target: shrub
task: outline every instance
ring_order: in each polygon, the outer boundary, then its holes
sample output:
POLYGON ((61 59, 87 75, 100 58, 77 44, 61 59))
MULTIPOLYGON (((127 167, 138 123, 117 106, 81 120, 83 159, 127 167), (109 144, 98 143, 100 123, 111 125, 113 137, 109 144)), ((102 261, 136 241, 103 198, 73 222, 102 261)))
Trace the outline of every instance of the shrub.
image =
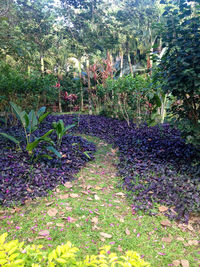
POLYGON ((58 266, 77 266, 81 267, 88 266, 130 266, 141 267, 145 266, 150 267, 150 264, 146 262, 140 257, 138 253, 131 251, 127 251, 124 256, 119 256, 115 253, 110 253, 110 246, 105 246, 101 248, 99 255, 86 255, 83 261, 79 261, 76 256, 76 253, 79 249, 75 247, 69 242, 63 245, 60 245, 55 249, 49 253, 48 253, 41 249, 44 247, 40 245, 32 245, 24 246, 24 243, 17 240, 13 240, 9 242, 5 242, 8 233, 4 233, 4 234, 0 236, 0 266, 5 267, 5 266, 20 267, 27 266, 38 267, 47 266, 51 267, 58 266))
MULTIPOLYGON (((192 1, 185 0, 179 1, 177 5, 171 1, 171 5, 167 5, 163 16, 166 17, 166 22, 165 29, 162 33, 163 46, 166 50, 164 56, 163 56, 159 65, 161 81, 162 81, 162 88, 165 93, 170 93, 177 98, 177 103, 173 108, 173 112, 176 124, 182 132, 184 137, 188 143, 192 143, 197 146, 200 145, 200 99, 199 95, 200 87, 200 68, 199 64, 200 58, 200 48, 199 44, 200 32, 200 19, 198 6, 199 2, 198 0, 192 1)), ((161 1, 164 3, 167 1, 161 1)))

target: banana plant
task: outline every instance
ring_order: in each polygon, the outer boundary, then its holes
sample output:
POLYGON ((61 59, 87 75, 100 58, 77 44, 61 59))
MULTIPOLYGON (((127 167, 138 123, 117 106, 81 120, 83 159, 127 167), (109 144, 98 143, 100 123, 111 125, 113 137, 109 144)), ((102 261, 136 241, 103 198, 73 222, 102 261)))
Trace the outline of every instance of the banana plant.
MULTIPOLYGON (((46 107, 44 107, 40 108, 36 113, 33 109, 28 114, 27 112, 22 110, 21 107, 12 102, 10 102, 10 104, 16 116, 21 123, 25 135, 26 141, 26 149, 27 153, 33 157, 34 157, 34 152, 40 143, 51 145, 46 147, 47 150, 54 153, 57 157, 61 158, 61 156, 59 152, 54 148, 55 144, 51 138, 49 136, 54 130, 52 129, 47 132, 43 135, 39 137, 34 139, 35 140, 31 142, 33 134, 38 128, 40 123, 42 123, 46 117, 51 113, 49 112, 44 112, 46 111, 46 107)), ((13 142, 21 149, 20 142, 21 144, 21 140, 18 140, 14 137, 5 133, 0 133, 2 136, 8 139, 13 142)))
POLYGON ((59 120, 58 122, 54 122, 53 121, 52 126, 55 131, 57 135, 57 145, 59 146, 61 145, 63 136, 67 133, 67 131, 75 126, 75 124, 72 124, 65 127, 63 120, 59 120))

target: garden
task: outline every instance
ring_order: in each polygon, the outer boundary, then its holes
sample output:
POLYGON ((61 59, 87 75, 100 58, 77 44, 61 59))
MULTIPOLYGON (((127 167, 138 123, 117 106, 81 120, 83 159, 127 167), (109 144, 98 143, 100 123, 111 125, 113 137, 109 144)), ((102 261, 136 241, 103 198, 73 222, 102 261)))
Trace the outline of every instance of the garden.
POLYGON ((99 0, 95 1, 85 0, 7 0, 2 2, 0 9, 0 215, 0 266, 30 266, 34 267, 51 266, 141 266, 161 267, 172 266, 193 267, 200 266, 200 68, 199 64, 200 56, 200 6, 198 0, 165 1, 143 0, 99 0))

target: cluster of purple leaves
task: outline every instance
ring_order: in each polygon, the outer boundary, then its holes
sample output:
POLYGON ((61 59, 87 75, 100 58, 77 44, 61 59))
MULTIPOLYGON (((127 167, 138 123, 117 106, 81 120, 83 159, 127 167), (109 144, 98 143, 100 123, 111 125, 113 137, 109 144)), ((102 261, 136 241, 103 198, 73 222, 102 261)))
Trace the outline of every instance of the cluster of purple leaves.
MULTIPOLYGON (((124 182, 123 185, 131 194, 133 205, 133 211, 140 209, 153 213, 152 208, 155 202, 171 207, 166 213, 170 218, 179 219, 183 221, 187 221, 191 212, 200 212, 200 151, 191 145, 187 145, 181 137, 179 132, 168 125, 161 125, 153 127, 148 127, 144 125, 138 128, 132 123, 129 128, 125 121, 121 121, 114 119, 97 116, 81 115, 79 125, 75 130, 81 133, 97 136, 118 148, 119 152, 119 158, 118 171, 124 182)), ((68 124, 73 122, 75 116, 60 116, 68 124)), ((50 122, 59 118, 49 117, 50 122)))
MULTIPOLYGON (((91 160, 94 158, 94 153, 96 149, 94 144, 78 136, 67 135, 63 138, 61 147, 58 149, 63 155, 62 159, 54 158, 51 160, 41 158, 36 162, 31 161, 30 157, 24 149, 21 151, 17 151, 14 145, 8 140, 0 136, 0 149, 1 153, 0 158, 0 205, 11 206, 17 204, 23 204, 28 199, 34 199, 38 197, 47 195, 49 191, 54 189, 57 185, 65 183, 67 181, 72 180, 74 176, 89 159, 83 152, 87 150, 91 160)), ((16 137, 24 137, 20 127, 12 127, 14 128, 0 129, 0 132, 6 132, 16 137)), ((42 124, 40 130, 35 134, 39 136, 50 128, 50 124, 42 124)), ((41 151, 40 146, 36 152, 36 156, 41 151)), ((55 140, 55 135, 51 137, 55 140)), ((22 143, 22 149, 25 144, 22 143)))

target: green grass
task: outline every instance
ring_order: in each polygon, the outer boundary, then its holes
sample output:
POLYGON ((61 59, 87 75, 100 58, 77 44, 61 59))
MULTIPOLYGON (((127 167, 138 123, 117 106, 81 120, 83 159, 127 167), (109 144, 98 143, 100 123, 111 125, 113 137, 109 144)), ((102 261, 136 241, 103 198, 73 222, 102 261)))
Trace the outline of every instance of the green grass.
POLYGON ((69 240, 80 249, 79 254, 80 259, 85 254, 95 254, 102 245, 111 244, 114 252, 115 250, 120 254, 127 250, 134 250, 144 256, 145 260, 150 262, 152 267, 157 267, 167 266, 175 260, 187 259, 191 266, 198 267, 199 247, 192 245, 188 245, 188 241, 198 239, 198 233, 187 229, 183 231, 176 222, 172 222, 172 227, 163 227, 160 222, 167 219, 162 214, 152 217, 140 212, 134 216, 131 211, 131 201, 125 197, 125 193, 120 187, 121 181, 119 177, 116 177, 116 170, 114 166, 117 162, 116 152, 111 145, 108 145, 96 138, 87 136, 87 139, 96 143, 98 148, 95 161, 89 163, 80 171, 75 180, 71 182, 72 188, 67 188, 63 186, 59 186, 54 192, 49 192, 48 196, 44 198, 39 198, 33 201, 29 201, 25 206, 12 209, 0 209, 0 233, 9 232, 9 239, 15 239, 24 240, 26 244, 31 243, 42 244, 47 250, 69 240), (46 229, 50 233, 48 237, 40 237, 39 232, 46 229), (53 208, 57 210, 56 216, 50 216, 46 213, 53 208), (165 237, 171 237, 171 242, 167 243, 161 239, 165 237), (99 233, 105 233, 111 235, 111 238, 104 237, 99 233), (61 199, 60 196, 69 195, 67 199, 61 199), (70 194, 77 194, 78 197, 74 198, 70 194), (184 240, 176 240, 181 238, 184 240))

